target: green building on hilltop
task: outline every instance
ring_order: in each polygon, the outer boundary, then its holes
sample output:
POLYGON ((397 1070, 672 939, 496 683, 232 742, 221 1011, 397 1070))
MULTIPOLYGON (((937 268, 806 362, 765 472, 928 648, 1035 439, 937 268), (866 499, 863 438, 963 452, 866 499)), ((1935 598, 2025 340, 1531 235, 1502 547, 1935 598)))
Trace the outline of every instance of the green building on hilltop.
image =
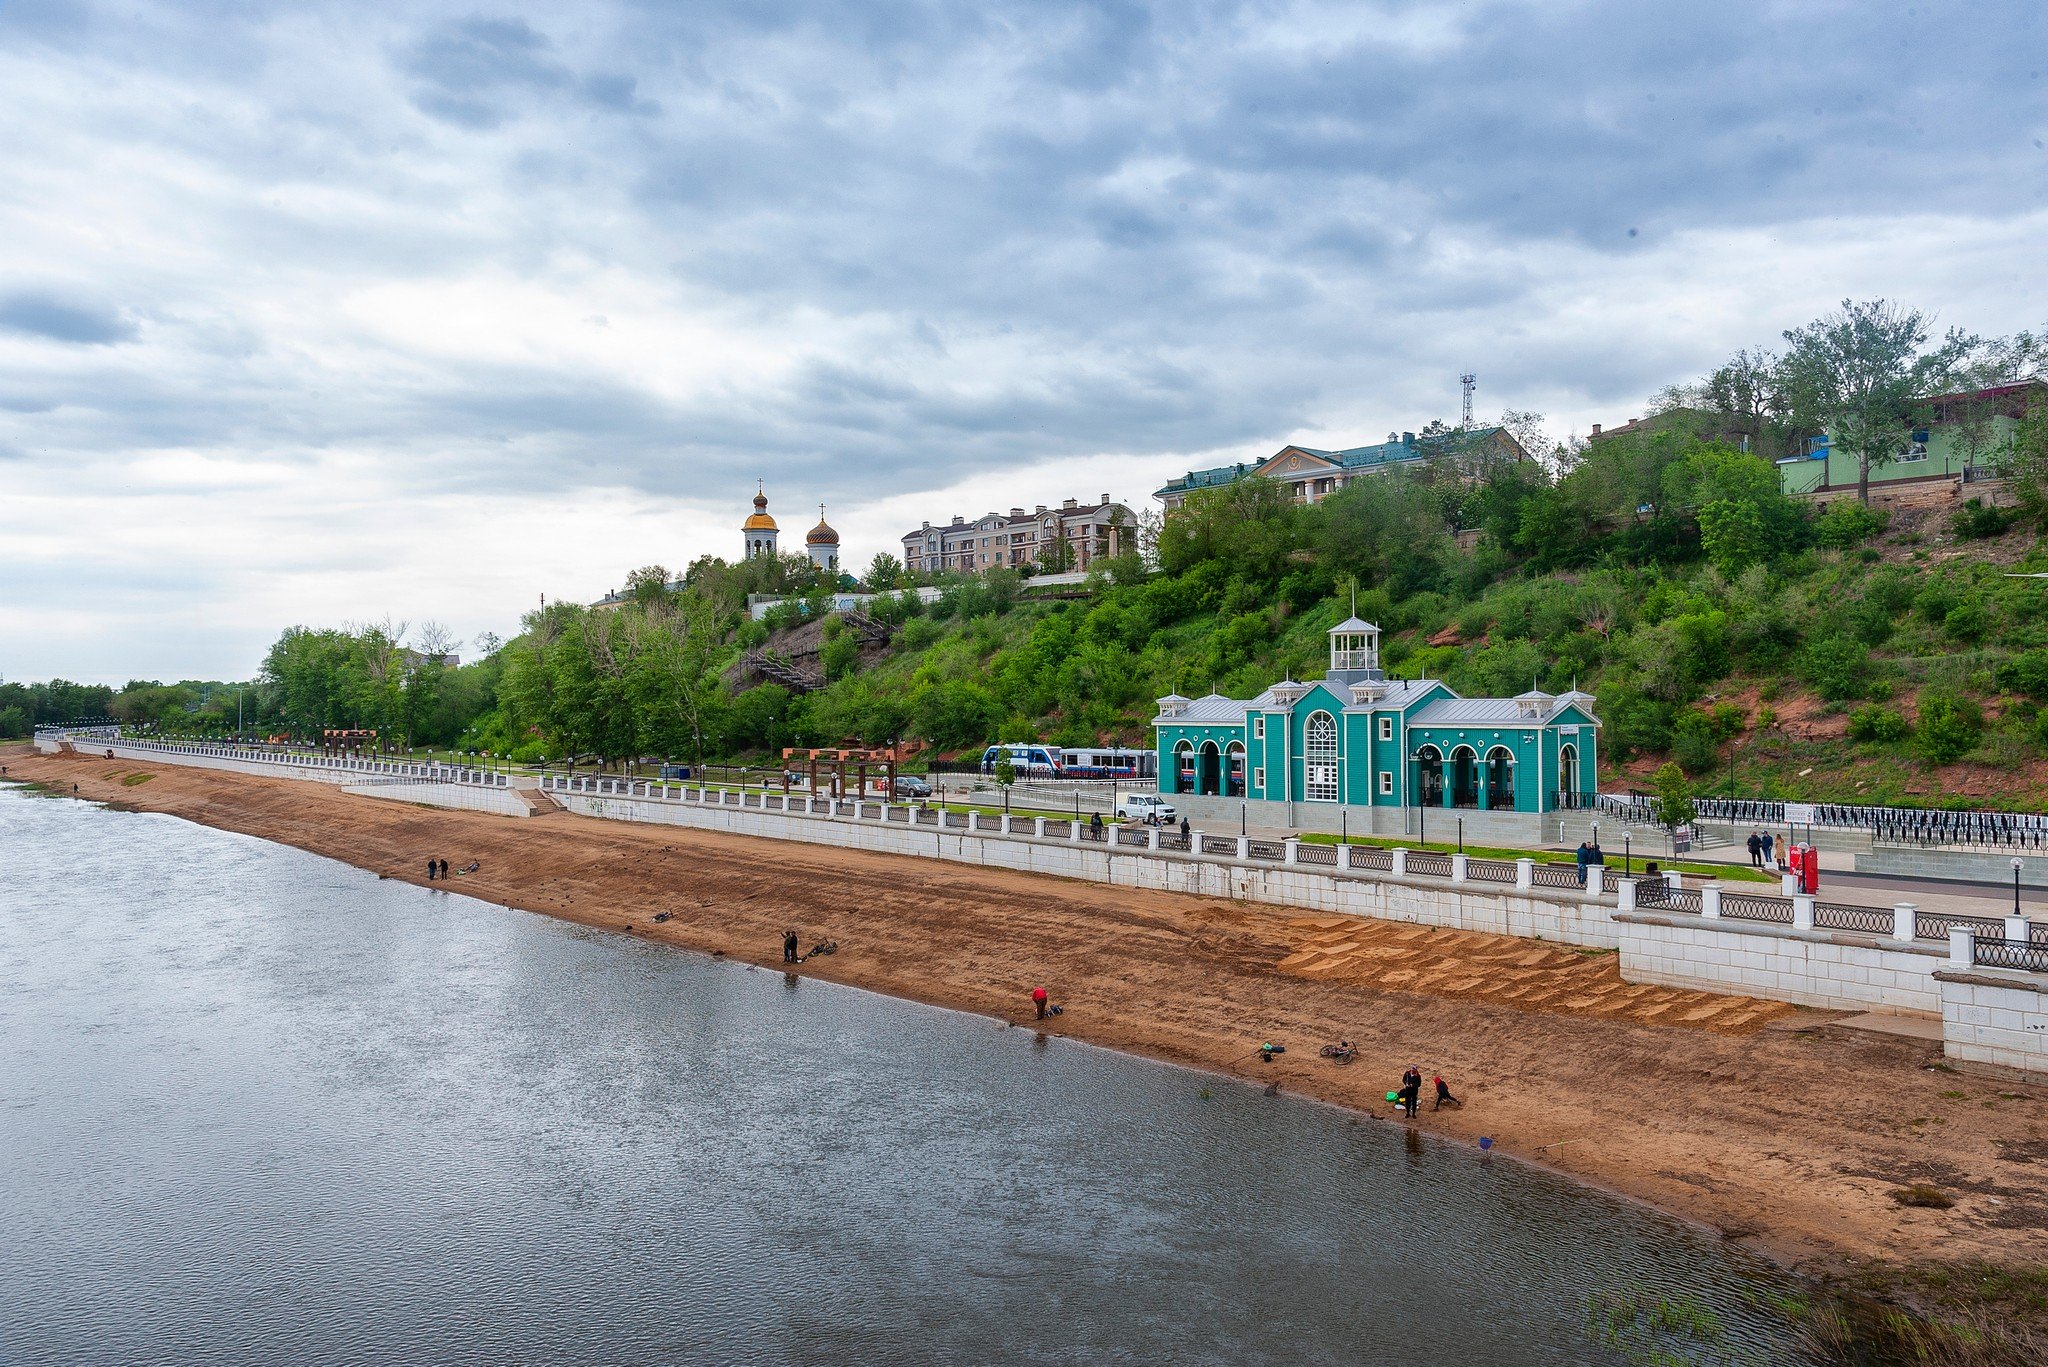
POLYGON ((1330 669, 1320 682, 1279 681, 1253 699, 1167 697, 1160 700, 1155 726, 1161 791, 1190 816, 1265 824, 1379 834, 1408 834, 1421 827, 1420 809, 1443 809, 1464 818, 1474 837, 1530 839, 1541 833, 1545 814, 1588 807, 1597 791, 1599 724, 1590 695, 1575 690, 1556 695, 1533 690, 1511 699, 1462 698, 1440 680, 1388 678, 1379 666, 1379 627, 1353 617, 1330 629, 1330 669))

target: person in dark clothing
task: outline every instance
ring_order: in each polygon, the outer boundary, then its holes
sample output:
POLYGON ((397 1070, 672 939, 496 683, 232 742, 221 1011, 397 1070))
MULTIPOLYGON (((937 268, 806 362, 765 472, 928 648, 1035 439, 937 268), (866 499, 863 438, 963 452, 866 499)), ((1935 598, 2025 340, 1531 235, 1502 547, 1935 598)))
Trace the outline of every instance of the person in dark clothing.
POLYGON ((1589 842, 1582 841, 1575 853, 1575 861, 1578 886, 1585 887, 1587 883, 1587 868, 1591 860, 1589 842))
POLYGON ((437 860, 430 858, 427 862, 427 875, 430 882, 436 880, 438 865, 437 860))
POLYGON ((799 935, 794 929, 786 929, 783 939, 783 959, 785 963, 794 964, 799 962, 799 935))
POLYGON ((1183 841, 1187 841, 1191 839, 1191 829, 1189 821, 1186 817, 1182 817, 1180 824, 1180 835, 1183 841))
POLYGON ((1089 827, 1091 836, 1098 839, 1102 837, 1104 823, 1100 812, 1091 813, 1089 827))
POLYGON ((1412 1065, 1403 1074, 1402 1084, 1398 1094, 1400 1107, 1408 1118, 1414 1118, 1417 1113, 1421 1080, 1420 1070, 1412 1065))
POLYGON ((1444 1104, 1449 1103, 1456 1107, 1462 1108, 1462 1101, 1452 1095, 1445 1080, 1438 1073, 1433 1079, 1435 1094, 1434 1110, 1440 1110, 1444 1104))
POLYGON ((1753 832, 1747 841, 1747 847, 1753 868, 1762 868, 1762 841, 1759 833, 1753 832))
POLYGON ((449 867, 448 862, 445 858, 439 860, 439 875, 442 880, 446 880, 449 876, 449 867))

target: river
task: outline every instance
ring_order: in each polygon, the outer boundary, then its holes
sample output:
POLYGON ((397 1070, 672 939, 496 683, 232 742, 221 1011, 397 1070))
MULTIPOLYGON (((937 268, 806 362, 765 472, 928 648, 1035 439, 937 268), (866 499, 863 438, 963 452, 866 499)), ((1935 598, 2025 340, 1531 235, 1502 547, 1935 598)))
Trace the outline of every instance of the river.
POLYGON ((1701 1361, 1797 1361, 1781 1323, 1756 1303, 1787 1284, 1699 1230, 1539 1171, 1315 1104, 954 1013, 717 960, 396 882, 303 852, 179 821, 0 788, 0 1362, 1012 1362, 1127 1361, 1576 1363, 1629 1360, 1587 1327, 1595 1299, 1705 1306, 1721 1327, 1700 1339, 1624 1316, 1628 1343, 1682 1348, 1701 1361))

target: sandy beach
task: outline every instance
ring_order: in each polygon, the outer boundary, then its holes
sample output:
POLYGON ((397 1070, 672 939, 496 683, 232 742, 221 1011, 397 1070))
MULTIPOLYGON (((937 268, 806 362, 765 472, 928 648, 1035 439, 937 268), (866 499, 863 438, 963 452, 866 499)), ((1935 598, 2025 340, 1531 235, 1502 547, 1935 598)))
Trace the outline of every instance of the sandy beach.
POLYGON ((1420 1115, 1420 1129, 1535 1161, 1711 1226, 1799 1269, 1830 1274, 1867 1260, 2041 1265, 2048 1252, 2048 1089, 1982 1079, 1941 1068, 1938 1043, 1841 1028, 1833 1014, 1621 983, 1613 957, 1531 941, 1366 921, 793 844, 555 815, 523 821, 347 795, 324 785, 85 758, 44 758, 19 745, 0 750, 11 778, 284 843, 423 886, 429 855, 481 869, 448 885, 456 892, 597 927, 780 967, 783 928, 840 948, 797 969, 809 976, 1010 1020, 1098 1044, 1267 1083, 1401 1125, 1383 1098, 1407 1063, 1444 1075, 1466 1106, 1420 1115), (1890 1193, 1907 1182, 1931 1182, 1955 1198, 1952 1210, 1901 1207, 1890 1193), (1042 983, 1066 1012, 1036 1023, 1028 993, 1042 983), (1317 1057, 1318 1046, 1342 1037, 1359 1047, 1348 1067, 1317 1057), (1264 1040, 1288 1049, 1270 1064, 1255 1057, 1264 1040))

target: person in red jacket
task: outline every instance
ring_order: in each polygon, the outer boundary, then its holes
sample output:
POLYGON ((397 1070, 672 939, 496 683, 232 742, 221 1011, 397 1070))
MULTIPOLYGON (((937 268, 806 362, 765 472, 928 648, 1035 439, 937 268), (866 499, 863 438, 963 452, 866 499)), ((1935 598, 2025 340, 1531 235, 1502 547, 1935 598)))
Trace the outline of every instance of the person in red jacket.
POLYGON ((1049 997, 1047 990, 1042 987, 1035 987, 1030 995, 1035 1008, 1037 1018, 1043 1019, 1046 1015, 1049 997))

